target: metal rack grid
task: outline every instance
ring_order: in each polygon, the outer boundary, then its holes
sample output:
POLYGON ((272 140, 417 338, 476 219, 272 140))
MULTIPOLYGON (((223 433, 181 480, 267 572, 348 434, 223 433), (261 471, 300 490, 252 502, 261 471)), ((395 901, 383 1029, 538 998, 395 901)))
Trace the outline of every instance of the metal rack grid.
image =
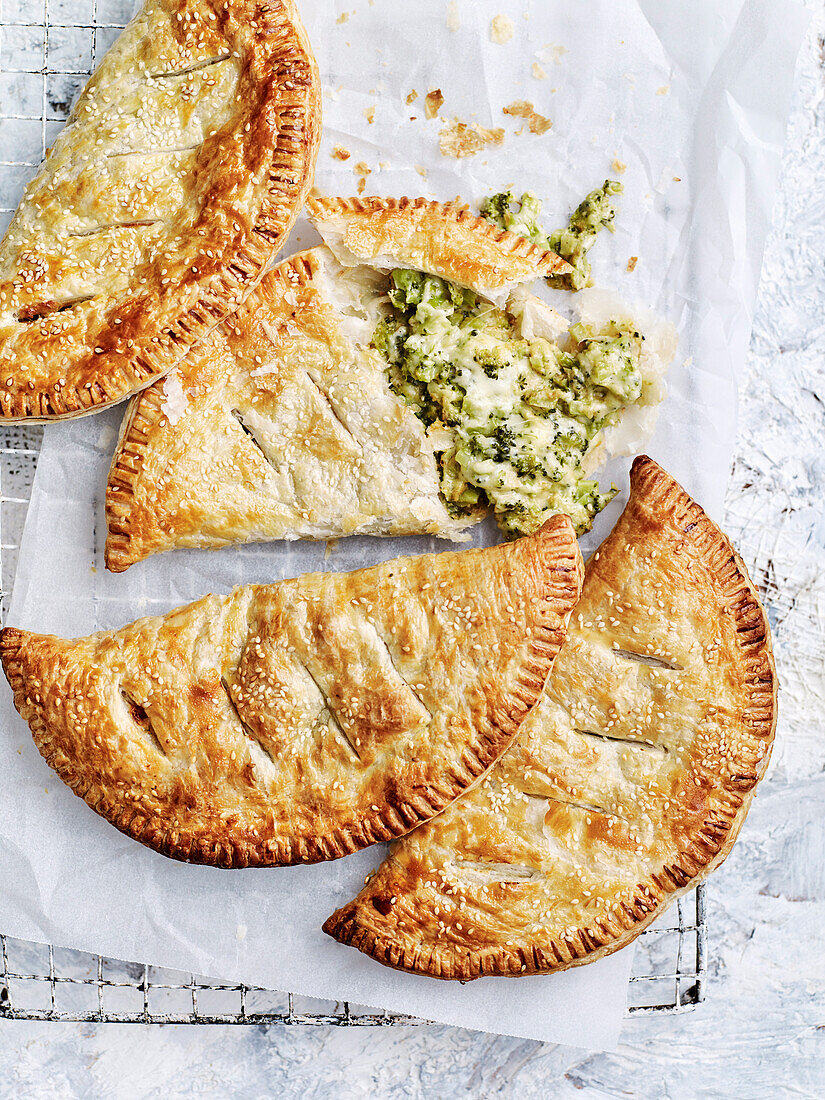
MULTIPOLYGON (((347 1003, 325 1002, 14 939, 1 935, 0 1018, 118 1022, 396 1025, 420 1023, 415 1018, 367 1009, 347 1003)), ((0 234, 4 232, 23 190, 68 115, 72 103, 92 69, 135 10, 134 0, 0 0, 0 234)), ((706 971, 706 932, 703 887, 686 896, 639 938, 628 998, 628 1015, 684 1011, 703 1000, 706 971)), ((4 618, 41 438, 41 428, 8 425, 0 430, 0 604, 4 618)))

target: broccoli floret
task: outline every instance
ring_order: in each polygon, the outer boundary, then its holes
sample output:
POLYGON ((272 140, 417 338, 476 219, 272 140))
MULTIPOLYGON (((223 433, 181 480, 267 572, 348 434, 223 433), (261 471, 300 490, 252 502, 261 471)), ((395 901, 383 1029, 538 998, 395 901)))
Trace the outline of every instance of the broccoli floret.
POLYGON ((570 264, 573 270, 566 274, 548 276, 548 284, 561 289, 578 290, 590 285, 591 268, 586 254, 595 241, 599 231, 606 227, 612 232, 617 209, 611 197, 624 189, 618 181, 606 180, 602 187, 591 192, 575 210, 567 227, 548 236, 538 223, 542 205, 532 192, 524 192, 518 205, 511 191, 498 193, 483 201, 480 208, 482 216, 502 228, 518 234, 545 249, 553 250, 570 264))
POLYGON ((565 275, 552 275, 547 278, 550 285, 565 289, 578 290, 591 285, 591 267, 586 254, 594 243, 600 230, 607 227, 613 233, 617 208, 611 197, 623 191, 622 184, 617 181, 606 180, 602 187, 591 192, 575 210, 567 227, 550 235, 549 247, 570 263, 573 270, 565 275))
POLYGON ((473 357, 475 361, 482 369, 487 376, 491 378, 496 378, 502 368, 506 367, 509 363, 509 359, 503 348, 499 347, 492 347, 490 348, 481 348, 476 350, 473 357))
POLYGON ((517 204, 511 190, 488 197, 481 205, 481 215, 503 229, 524 237, 546 250, 550 247, 547 235, 538 223, 541 207, 539 200, 532 192, 525 192, 517 204))

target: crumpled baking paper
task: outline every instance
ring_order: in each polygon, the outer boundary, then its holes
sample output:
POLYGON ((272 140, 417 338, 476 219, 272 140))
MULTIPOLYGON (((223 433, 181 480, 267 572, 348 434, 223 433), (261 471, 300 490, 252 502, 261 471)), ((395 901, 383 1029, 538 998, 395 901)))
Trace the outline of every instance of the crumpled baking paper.
MULTIPOLYGON (((718 519, 731 458, 736 418, 736 380, 748 343, 755 293, 778 174, 794 64, 808 17, 791 0, 642 0, 421 2, 303 0, 301 6, 324 76, 325 132, 316 183, 326 193, 354 194, 361 177, 367 193, 476 200, 505 186, 534 190, 544 202, 547 227, 560 226, 583 195, 611 175, 625 184, 616 234, 603 234, 593 253, 594 280, 653 307, 676 324, 682 340, 655 436, 648 448, 718 519), (506 130, 503 143, 458 161, 440 155, 439 128, 452 117, 506 130), (545 134, 529 134, 523 118, 502 114, 502 107, 526 99, 554 124, 545 134), (425 119, 424 95, 437 87, 445 97, 439 119, 425 119), (491 41, 490 20, 501 13, 503 21, 505 43, 491 41)), ((451 984, 393 972, 323 936, 324 917, 355 893, 383 853, 378 847, 325 866, 227 871, 173 863, 122 836, 70 792, 40 759, 4 685, 0 703, 0 929, 11 935, 334 1000, 344 999, 472 1028, 588 1047, 610 1048, 618 1040, 632 951, 563 974, 451 984)), ((70 636, 114 627, 239 582, 270 581, 314 569, 347 569, 436 545, 430 539, 345 539, 334 549, 312 544, 274 544, 211 552, 175 552, 150 559, 117 577, 104 572, 103 492, 122 407, 97 416, 47 428, 21 551, 9 623, 70 636)), ((620 497, 599 519, 588 545, 600 541, 623 505, 620 497)), ((290 243, 304 246, 317 238, 304 224, 290 243)), ((625 463, 613 463, 604 476, 625 483, 625 463)), ((476 533, 476 544, 497 540, 490 523, 476 533)))

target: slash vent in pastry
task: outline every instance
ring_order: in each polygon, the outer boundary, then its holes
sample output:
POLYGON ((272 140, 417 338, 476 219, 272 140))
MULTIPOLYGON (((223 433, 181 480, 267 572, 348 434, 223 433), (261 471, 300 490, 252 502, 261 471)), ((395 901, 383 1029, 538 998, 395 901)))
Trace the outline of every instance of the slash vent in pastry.
MULTIPOLYGON (((507 305, 520 336, 557 339, 568 323, 519 284, 567 266, 558 257, 459 208, 422 199, 312 200, 308 212, 329 245, 290 258, 271 271, 239 310, 187 356, 174 374, 132 400, 112 463, 106 492, 107 568, 117 572, 153 553, 177 547, 218 547, 228 544, 284 538, 324 539, 354 534, 393 535, 426 533, 461 541, 466 528, 484 515, 483 505, 457 513, 442 496, 438 455, 452 444, 440 426, 427 427, 411 405, 390 386, 387 360, 371 343, 387 299, 389 269, 413 267, 507 305)), ((590 461, 601 461, 604 449, 618 454, 648 426, 643 418, 663 395, 659 379, 672 354, 669 332, 652 332, 641 365, 645 388, 639 405, 595 440, 590 461)), ((601 325, 614 305, 582 306, 601 325)))
POLYGON ((776 685, 767 622, 745 568, 726 538, 672 478, 647 457, 633 463, 631 498, 615 529, 588 564, 582 596, 540 702, 522 726, 516 740, 485 780, 434 820, 398 842, 359 896, 328 919, 325 931, 390 966, 450 980, 553 971, 595 960, 631 942, 666 906, 720 864, 731 849, 770 754, 776 717, 776 685))
POLYGON ((169 370, 246 296, 278 250, 311 186, 320 133, 320 83, 311 49, 293 0, 150 0, 105 55, 25 194, 0 246, 0 419, 34 421, 88 414, 125 397, 169 370))
POLYGON ((402 834, 441 810, 487 770, 503 752, 540 694, 581 589, 581 559, 570 520, 559 515, 533 537, 495 548, 399 559, 350 574, 313 574, 273 585, 241 587, 228 596, 210 596, 162 617, 143 619, 123 629, 72 641, 6 628, 0 637, 3 664, 18 708, 48 764, 95 810, 128 835, 175 859, 232 867, 327 860, 402 834))

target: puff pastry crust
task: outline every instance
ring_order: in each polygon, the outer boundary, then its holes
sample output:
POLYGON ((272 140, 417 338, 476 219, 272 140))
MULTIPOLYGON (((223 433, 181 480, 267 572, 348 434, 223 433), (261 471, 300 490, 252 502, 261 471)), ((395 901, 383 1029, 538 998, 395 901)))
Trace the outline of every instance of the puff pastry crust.
POLYGON ((267 586, 248 586, 112 632, 72 641, 6 628, 0 637, 0 652, 16 703, 46 761, 90 806, 124 832, 170 857, 228 867, 312 862, 340 857, 374 842, 398 836, 444 808, 494 763, 538 698, 580 592, 583 570, 574 532, 567 517, 558 516, 533 537, 489 549, 399 559, 350 574, 314 574, 267 586))
POLYGON ((374 323, 353 318, 347 310, 370 285, 335 277, 342 270, 326 247, 294 256, 266 275, 239 310, 191 352, 176 373, 182 396, 180 409, 171 409, 168 379, 152 385, 134 399, 125 418, 109 474, 106 493, 107 539, 105 553, 107 567, 116 573, 151 554, 177 547, 218 547, 232 543, 285 538, 325 539, 354 534, 396 535, 425 533, 458 539, 472 518, 452 519, 439 495, 439 475, 433 444, 419 418, 388 386, 383 357, 368 345, 374 323))
POLYGON ((357 897, 326 921, 325 931, 390 966, 451 980, 554 971, 595 960, 632 941, 670 902, 720 864, 730 851, 771 751, 776 713, 776 685, 767 622, 745 568, 724 535, 666 472, 644 456, 633 463, 630 500, 614 531, 588 564, 582 597, 540 702, 522 726, 516 740, 485 780, 435 819, 393 845, 388 858, 357 897))
POLYGON ((313 193, 307 201, 307 213, 326 243, 345 267, 366 264, 385 270, 400 267, 410 267, 440 276, 502 303, 513 286, 550 274, 570 272, 570 265, 554 252, 543 250, 517 234, 502 230, 490 222, 471 213, 467 206, 437 203, 423 198, 332 198, 313 193))
POLYGON ((566 265, 562 260, 460 208, 423 199, 315 199, 308 204, 311 218, 347 263, 343 267, 327 247, 292 256, 266 276, 240 309, 191 351, 175 372, 181 407, 171 407, 169 378, 155 383, 134 399, 122 426, 107 485, 107 567, 117 572, 153 553, 177 547, 219 547, 230 543, 287 538, 323 539, 355 534, 395 535, 425 533, 461 540, 463 530, 483 514, 453 519, 440 496, 434 442, 413 410, 389 388, 382 356, 369 346, 378 317, 377 300, 384 289, 374 267, 414 266, 486 293, 497 293, 566 265))
POLYGON ((7 420, 37 420, 83 415, 122 399, 168 371, 246 296, 280 246, 310 188, 320 134, 320 83, 311 49, 292 0, 150 0, 103 59, 26 193, 0 246, 0 416, 7 420))

